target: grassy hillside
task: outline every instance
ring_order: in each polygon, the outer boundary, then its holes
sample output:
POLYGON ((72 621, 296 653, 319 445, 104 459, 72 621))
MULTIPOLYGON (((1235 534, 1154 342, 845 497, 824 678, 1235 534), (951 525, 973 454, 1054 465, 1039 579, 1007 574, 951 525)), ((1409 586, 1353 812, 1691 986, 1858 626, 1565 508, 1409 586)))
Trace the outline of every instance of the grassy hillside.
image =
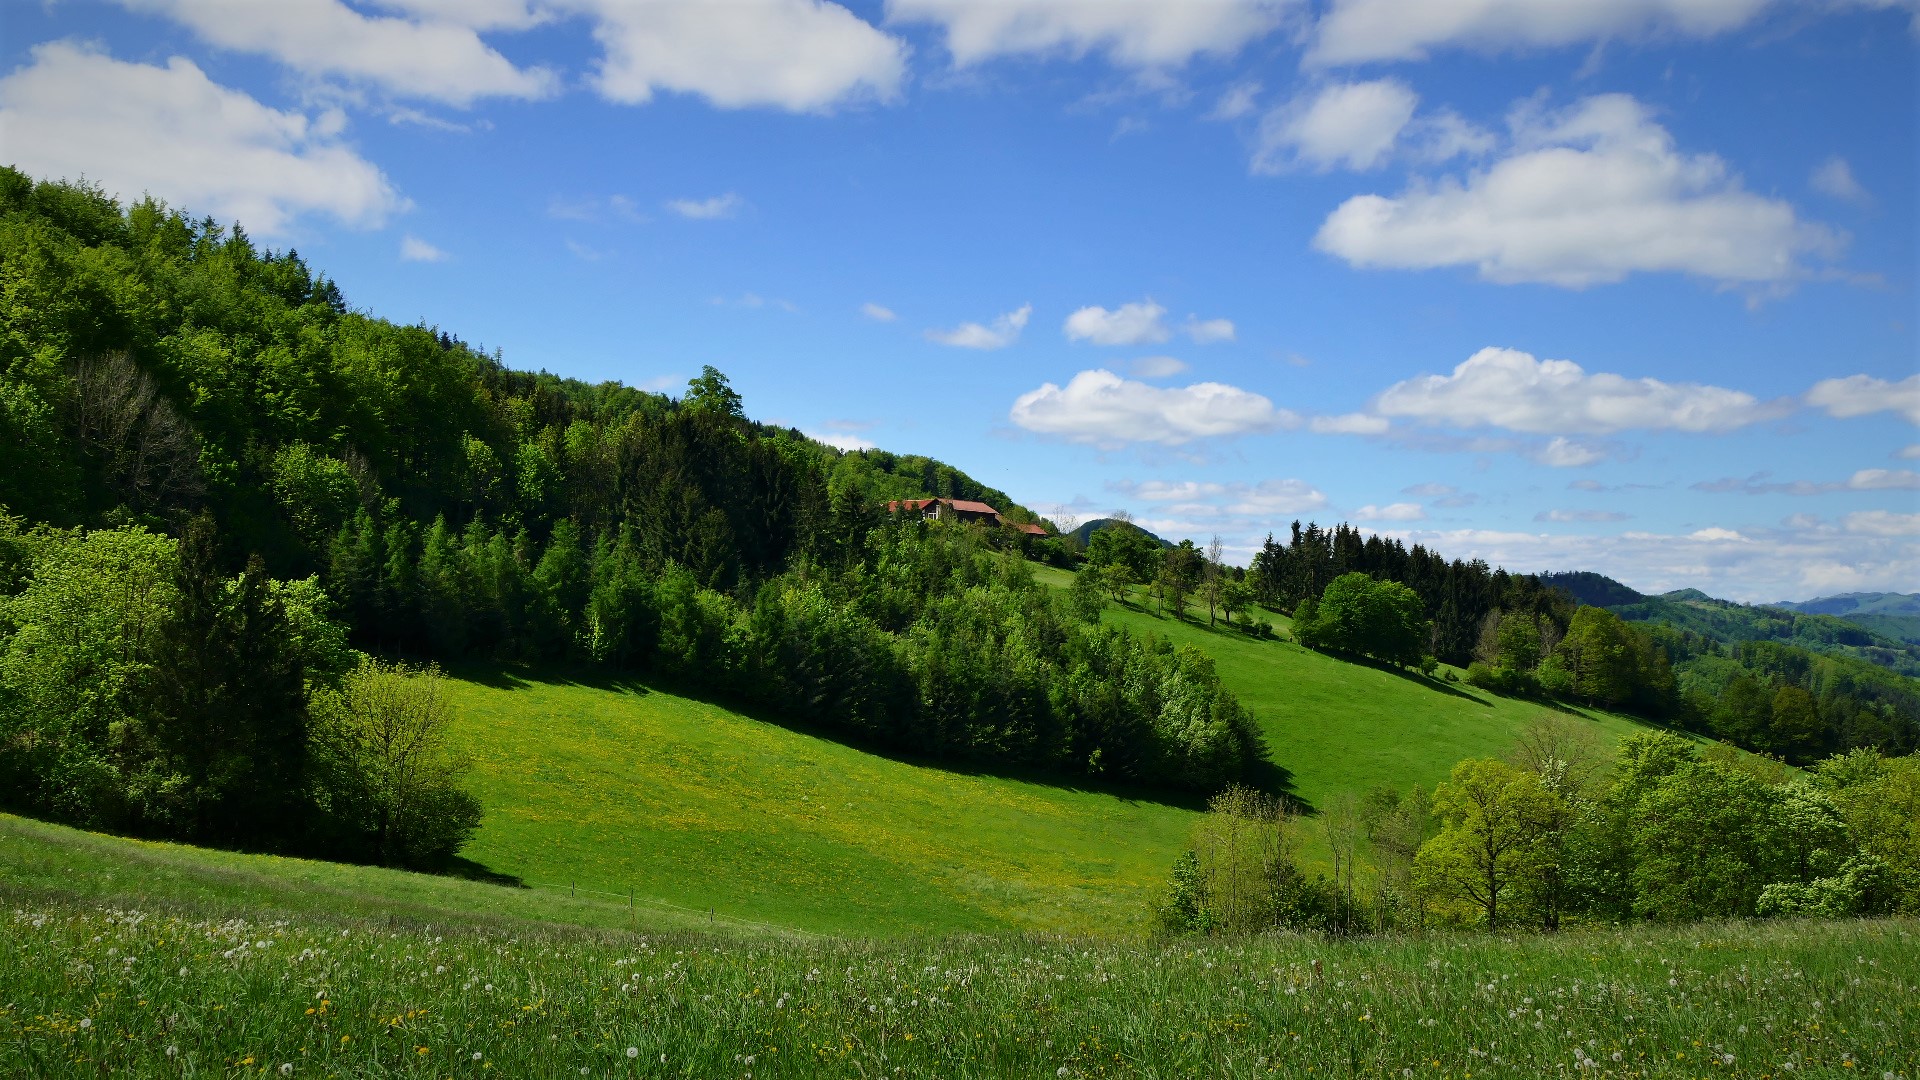
POLYGON ((488 814, 466 855, 492 869, 527 881, 657 897, 686 907, 828 932, 980 931, 1010 928, 1077 930, 1137 926, 1191 826, 1192 811, 1153 801, 898 761, 672 694, 642 688, 496 677, 454 683, 460 741, 477 761, 471 784, 488 814))
MULTIPOLYGON (((1258 640, 1240 632, 1206 627, 1204 606, 1197 621, 1176 622, 1136 606, 1109 606, 1104 617, 1138 634, 1153 634, 1200 648, 1214 658, 1219 675, 1260 721, 1273 761, 1291 773, 1291 792, 1316 807, 1338 792, 1362 792, 1376 785, 1435 784, 1462 758, 1504 754, 1528 722, 1547 706, 1495 696, 1459 683, 1447 683, 1377 667, 1340 661, 1282 640, 1258 640)), ((1640 727, 1634 720, 1594 710, 1563 712, 1587 724, 1608 743, 1640 727)), ((1048 583, 1064 588, 1071 578, 1065 571, 1043 569, 1036 571, 1048 583)), ((1261 616, 1285 631, 1285 617, 1263 612, 1261 616)))

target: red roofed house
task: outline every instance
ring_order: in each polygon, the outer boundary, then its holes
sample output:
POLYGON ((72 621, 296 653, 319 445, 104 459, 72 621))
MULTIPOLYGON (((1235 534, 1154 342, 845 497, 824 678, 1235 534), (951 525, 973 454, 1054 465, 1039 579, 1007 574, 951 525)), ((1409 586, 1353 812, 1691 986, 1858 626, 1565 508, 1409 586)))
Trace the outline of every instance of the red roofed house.
POLYGON ((1010 524, 1019 532, 1042 537, 1049 535, 1045 528, 1037 524, 1015 524, 1004 522, 996 509, 982 502, 967 500, 938 498, 888 501, 887 509, 889 513, 918 512, 927 520, 946 520, 972 523, 977 522, 991 526, 1010 524))

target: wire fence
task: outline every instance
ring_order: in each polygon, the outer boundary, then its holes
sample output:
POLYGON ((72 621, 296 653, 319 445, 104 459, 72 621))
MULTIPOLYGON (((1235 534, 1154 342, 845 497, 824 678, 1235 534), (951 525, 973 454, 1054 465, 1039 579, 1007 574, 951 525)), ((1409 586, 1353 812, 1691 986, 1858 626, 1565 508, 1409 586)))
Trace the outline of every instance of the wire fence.
POLYGON ((724 921, 733 926, 818 939, 821 935, 791 927, 719 914, 715 908, 700 909, 637 894, 633 891, 619 892, 583 887, 573 883, 565 884, 523 881, 525 887, 566 891, 571 898, 583 895, 607 897, 626 901, 632 919, 640 907, 676 912, 698 917, 705 916, 710 926, 724 921))

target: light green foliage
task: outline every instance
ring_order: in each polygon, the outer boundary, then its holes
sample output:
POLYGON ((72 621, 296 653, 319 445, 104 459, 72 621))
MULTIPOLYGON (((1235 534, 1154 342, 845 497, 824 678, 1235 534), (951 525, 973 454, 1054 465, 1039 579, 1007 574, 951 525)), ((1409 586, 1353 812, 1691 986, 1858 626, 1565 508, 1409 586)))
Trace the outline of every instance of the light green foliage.
POLYGON ((1539 661, 1542 650, 1541 633, 1536 617, 1528 613, 1510 612, 1501 617, 1497 627, 1496 636, 1499 666, 1519 671, 1531 671, 1539 661))
POLYGON ((285 614, 291 638, 310 682, 329 682, 355 666, 360 656, 348 643, 347 628, 332 617, 336 605, 316 576, 290 581, 274 580, 269 583, 270 596, 285 614))
POLYGON ((1075 574, 1066 596, 1069 607, 1075 616, 1086 622, 1097 622, 1106 604, 1106 585, 1101 568, 1088 563, 1075 574))
POLYGON ((1920 757, 1886 758, 1871 750, 1857 750, 1820 764, 1815 775, 1831 791, 1852 836, 1857 838, 1862 848, 1885 864, 1891 877, 1892 903, 1896 910, 1920 914, 1920 757))
POLYGON ((434 668, 420 670, 364 659, 333 688, 321 688, 312 698, 312 763, 320 804, 330 831, 341 835, 348 851, 369 849, 375 861, 390 865, 435 867, 446 863, 470 837, 481 821, 481 805, 459 785, 470 763, 448 745, 454 718, 442 675, 434 668))
POLYGON ((42 807, 70 820, 89 822, 117 821, 128 774, 150 748, 143 696, 174 601, 175 543, 141 528, 84 533, 42 532, 20 540, 29 557, 30 575, 23 592, 0 601, 0 748, 0 768, 9 784, 9 803, 42 807))
POLYGON ((301 539, 318 548, 351 518, 358 504, 358 487, 346 463, 319 452, 307 443, 295 442, 281 449, 275 457, 269 488, 291 527, 301 539))
POLYGON ((1434 897, 1475 905, 1483 912, 1488 929, 1500 927, 1501 904, 1523 889, 1524 883, 1545 873, 1552 853, 1543 850, 1543 842, 1561 811, 1559 798, 1545 788, 1539 777, 1499 760, 1465 760, 1455 767, 1448 781, 1435 788, 1432 813, 1442 822, 1439 833, 1420 847, 1413 870, 1416 886, 1434 897))
POLYGON ((683 400, 685 405, 692 410, 710 412, 721 416, 744 419, 743 401, 739 394, 732 389, 726 377, 712 365, 703 366, 701 375, 689 380, 687 392, 683 400))

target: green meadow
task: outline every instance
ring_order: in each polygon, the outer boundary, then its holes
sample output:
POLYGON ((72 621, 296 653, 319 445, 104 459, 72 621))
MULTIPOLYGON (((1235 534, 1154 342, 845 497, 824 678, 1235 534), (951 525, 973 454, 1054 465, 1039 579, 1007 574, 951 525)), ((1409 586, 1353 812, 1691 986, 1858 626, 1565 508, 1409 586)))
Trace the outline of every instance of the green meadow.
MULTIPOLYGON (((1091 790, 1055 778, 998 776, 897 759, 637 683, 575 682, 552 673, 465 671, 453 684, 460 745, 476 763, 469 783, 487 810, 482 827, 464 854, 488 870, 544 892, 573 890, 623 904, 627 894, 668 909, 823 933, 1039 931, 1139 931, 1190 831, 1197 811, 1155 793, 1091 790)), ((1311 804, 1378 785, 1434 784, 1462 757, 1501 754, 1542 706, 1322 656, 1285 642, 1155 616, 1137 608, 1109 607, 1106 617, 1134 631, 1194 644, 1214 657, 1223 679, 1255 713, 1293 794, 1311 804)), ((1578 715, 1609 741, 1634 728, 1631 720, 1595 713, 1578 715)), ((1316 859, 1316 831, 1308 827, 1306 858, 1316 859)), ((1063 584, 1065 574, 1041 570, 1049 584, 1063 584)))
POLYGON ((873 941, 568 929, 463 918, 425 924, 334 911, 291 915, 254 907, 197 909, 29 894, 5 881, 0 893, 0 1076, 624 1077, 772 1078, 814 1076, 930 1078, 1241 1077, 1857 1077, 1908 1080, 1920 1069, 1920 952, 1911 921, 1689 925, 1503 938, 1474 934, 1335 941, 1283 934, 1238 941, 1143 942, 1011 935, 873 941))

